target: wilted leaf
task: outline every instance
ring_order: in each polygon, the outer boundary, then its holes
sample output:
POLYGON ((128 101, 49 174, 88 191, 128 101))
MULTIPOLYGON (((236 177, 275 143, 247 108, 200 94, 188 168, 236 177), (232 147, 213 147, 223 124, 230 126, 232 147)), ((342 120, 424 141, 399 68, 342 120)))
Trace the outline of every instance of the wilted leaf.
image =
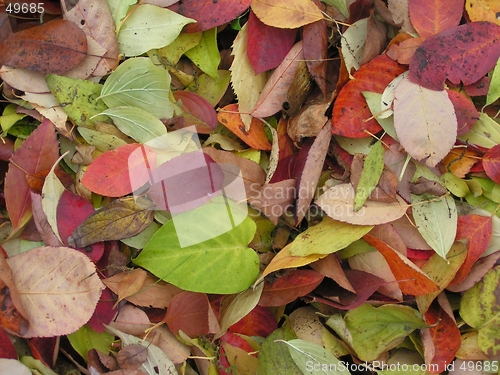
POLYGON ((104 288, 97 275, 95 267, 91 261, 84 255, 72 249, 64 247, 39 247, 6 260, 10 267, 30 324, 31 325, 24 337, 46 337, 64 335, 74 332, 88 321, 94 310, 102 290, 104 288))
POLYGON ((403 216, 407 210, 408 206, 401 197, 396 196, 397 201, 392 203, 379 202, 368 200, 360 210, 354 212, 354 203, 355 191, 351 184, 346 183, 334 186, 325 191, 315 202, 318 206, 324 210, 327 215, 336 220, 357 225, 377 225, 393 221, 403 216))
POLYGON ((242 140, 251 147, 258 150, 271 150, 272 145, 268 139, 264 129, 264 125, 262 121, 256 118, 252 118, 250 128, 247 130, 238 112, 239 108, 237 104, 230 104, 219 111, 217 115, 218 121, 224 125, 242 140))
POLYGON ((53 125, 49 120, 44 120, 38 127, 25 141, 20 148, 16 150, 9 164, 9 170, 6 175, 4 191, 7 210, 14 229, 20 228, 27 222, 31 215, 31 207, 30 188, 26 180, 26 175, 34 175, 40 172, 50 170, 58 158, 58 145, 56 136, 53 125))
POLYGON ((297 31, 293 29, 282 29, 269 26, 261 22, 251 10, 249 17, 248 23, 249 30, 247 50, 249 60, 256 74, 275 68, 281 63, 292 47, 296 37, 297 31))
POLYGON ((300 256, 302 257, 314 254, 329 254, 345 248, 353 242, 361 238, 371 230, 373 226, 354 225, 337 221, 326 216, 320 223, 311 227, 299 234, 289 246, 289 251, 292 256, 300 256), (332 239, 332 233, 336 234, 332 239))
POLYGON ((268 117, 276 113, 282 109, 283 103, 287 102, 287 93, 295 77, 299 64, 304 58, 302 46, 302 42, 297 42, 292 48, 286 56, 283 61, 273 72, 267 81, 263 89, 255 106, 251 112, 251 115, 255 117, 268 117))
POLYGON ((487 273, 481 281, 476 284, 463 295, 460 304, 460 315, 468 325, 478 330, 478 344, 482 351, 491 359, 496 359, 500 358, 500 347, 498 341, 500 329, 500 315, 499 313, 500 307, 497 302, 497 297, 500 279, 500 266, 495 266, 487 273))
POLYGON ((310 0, 253 0, 251 6, 252 10, 262 22, 268 25, 280 28, 297 28, 324 18, 318 7, 310 0))
POLYGON ((446 79, 457 85, 462 81, 466 86, 477 81, 494 67, 500 55, 500 26, 489 22, 471 22, 444 31, 428 38, 420 45, 413 56, 409 67, 411 80, 424 87, 433 90, 443 90, 446 79))
POLYGON ((116 200, 92 214, 82 223, 75 229, 68 241, 69 244, 76 247, 82 248, 100 241, 118 240, 124 238, 131 237, 143 231, 153 220, 153 211, 138 206, 132 198, 126 198, 116 200))
POLYGON ((179 5, 176 11, 182 15, 196 20, 196 23, 188 25, 185 30, 190 33, 204 31, 224 24, 236 18, 246 10, 250 6, 251 0, 219 0, 215 2, 212 0, 183 0, 179 5))
POLYGON ((141 108, 149 112, 154 115, 159 119, 172 117, 176 107, 170 100, 170 87, 171 77, 165 69, 155 66, 149 58, 140 57, 142 58, 131 58, 122 63, 108 78, 102 88, 100 99, 110 108, 120 106, 133 106, 141 108))
POLYGON ((149 180, 149 170, 147 166, 155 164, 151 162, 156 158, 156 153, 150 148, 146 146, 138 144, 127 144, 114 150, 108 151, 100 155, 87 169, 82 179, 82 184, 90 190, 103 196, 118 197, 126 195, 132 192, 131 179, 134 178, 134 183, 140 186, 149 180), (144 156, 133 152, 139 149, 143 150, 144 156))
POLYGON ((405 71, 405 67, 383 54, 364 65, 353 75, 354 79, 350 81, 341 89, 333 107, 332 128, 332 133, 341 136, 354 138, 369 137, 369 133, 375 134, 379 132, 381 128, 377 121, 373 118, 364 98, 362 92, 366 91, 378 93, 382 93, 388 84, 396 77, 405 71))
POLYGON ((294 301, 299 297, 301 297, 313 291, 323 280, 324 276, 312 270, 292 270, 284 276, 280 277, 274 282, 265 284, 259 304, 263 306, 283 306, 294 301))
POLYGON ((445 0, 434 0, 430 2, 422 0, 415 1, 409 1, 409 9, 411 21, 418 33, 422 37, 428 37, 439 33, 447 29, 457 26, 461 20, 464 6, 464 0, 450 2, 445 0))
POLYGON ((236 212, 237 207, 227 205, 216 199, 196 209, 179 215, 162 226, 154 235, 138 257, 134 259, 134 263, 150 271, 158 277, 183 289, 189 291, 224 294, 236 293, 249 287, 257 278, 259 266, 259 260, 255 252, 246 246, 252 239, 256 230, 255 223, 249 217, 245 218, 236 212), (233 213, 234 223, 229 222, 228 211, 233 213))
POLYGON ((64 74, 80 63, 86 55, 87 51, 87 40, 85 34, 75 23, 64 20, 53 20, 53 21, 23 30, 16 33, 10 34, 0 46, 0 65, 7 65, 18 68, 23 68, 35 71, 44 74, 54 73, 55 74, 64 74))
POLYGON ((450 100, 446 91, 436 91, 428 89, 412 82, 408 79, 403 79, 396 88, 394 103, 394 124, 400 143, 413 158, 425 162, 428 166, 433 167, 447 155, 455 142, 457 133, 457 120, 452 102, 450 100))
POLYGON ((179 34, 183 27, 187 24, 195 22, 195 20, 184 17, 168 9, 162 8, 148 4, 141 4, 132 11, 122 25, 118 33, 117 39, 120 52, 127 56, 138 56, 150 50, 163 47, 174 41, 179 34))

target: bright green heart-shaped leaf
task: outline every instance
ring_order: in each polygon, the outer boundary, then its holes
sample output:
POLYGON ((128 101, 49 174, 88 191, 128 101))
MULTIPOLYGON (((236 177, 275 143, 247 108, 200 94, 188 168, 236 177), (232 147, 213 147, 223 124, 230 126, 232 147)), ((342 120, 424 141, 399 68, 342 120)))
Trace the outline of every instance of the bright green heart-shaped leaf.
POLYGON ((383 353, 399 345, 413 330, 429 326, 421 319, 420 313, 408 306, 398 305, 384 305, 376 308, 366 303, 350 311, 346 314, 344 318, 346 326, 352 337, 353 348, 356 352, 359 358, 364 361, 371 361, 376 359, 383 353))
POLYGON ((225 294, 233 294, 247 289, 257 278, 259 271, 259 259, 255 251, 248 246, 256 231, 256 226, 253 220, 247 217, 241 220, 241 215, 235 214, 236 207, 231 204, 226 204, 223 199, 216 198, 202 206, 174 217, 160 228, 133 262, 151 272, 158 277, 185 290, 204 293, 225 294), (181 246, 186 242, 188 246, 181 246), (216 237, 217 232, 221 233, 216 237))
POLYGON ((177 108, 170 100, 170 86, 171 78, 167 71, 162 68, 155 66, 149 58, 142 57, 140 58, 131 58, 122 63, 107 79, 102 89, 100 98, 108 107, 129 106, 133 106, 141 108, 159 118, 171 118, 177 108))
POLYGON ((298 235, 290 245, 290 252, 292 256, 306 256, 312 254, 329 254, 337 251, 343 249, 355 241, 359 239, 371 230, 374 226, 355 225, 334 220, 326 216, 323 220, 318 224, 311 227, 298 235), (334 237, 331 233, 335 233, 334 237))
POLYGON ((468 325, 478 330, 478 344, 482 351, 490 358, 498 359, 500 355, 500 343, 498 339, 500 336, 500 305, 498 302, 498 292, 500 289, 500 266, 495 266, 484 276, 482 280, 476 284, 463 295, 460 305, 460 315, 468 325))
POLYGON ((136 7, 123 24, 118 34, 117 39, 120 51, 126 56, 138 56, 152 49, 162 48, 173 42, 177 37, 185 25, 196 21, 192 19, 182 16, 168 9, 149 4, 143 4, 136 7))

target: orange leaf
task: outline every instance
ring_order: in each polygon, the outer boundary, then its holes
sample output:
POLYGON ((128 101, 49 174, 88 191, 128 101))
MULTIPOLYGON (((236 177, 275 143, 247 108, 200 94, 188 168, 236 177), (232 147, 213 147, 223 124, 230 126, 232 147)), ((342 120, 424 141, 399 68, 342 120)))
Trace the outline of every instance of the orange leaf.
POLYGON ((272 26, 280 28, 297 28, 324 18, 318 7, 310 0, 253 0, 251 6, 252 10, 263 23, 272 26))
POLYGON ((406 68, 384 54, 377 57, 361 67, 354 75, 354 79, 348 82, 341 90, 334 104, 332 122, 332 133, 346 137, 355 138, 368 137, 370 136, 365 130, 373 134, 377 133, 382 129, 375 119, 367 120, 372 116, 362 92, 366 91, 378 93, 382 93, 390 82, 406 70, 406 68))
POLYGON ((439 290, 438 286, 424 273, 407 258, 377 238, 369 234, 368 234, 363 237, 363 239, 378 250, 385 258, 392 272, 398 281, 402 292, 408 295, 423 295, 439 290))
POLYGON ((0 65, 7 65, 18 68, 23 68, 35 71, 44 74, 52 73, 61 75, 67 72, 76 66, 85 58, 87 51, 87 40, 84 32, 75 23, 64 20, 55 20, 50 22, 43 24, 24 30, 9 35, 0 47, 0 65))
POLYGON ((458 217, 456 239, 468 239, 467 254, 465 261, 457 272, 454 279, 450 282, 449 286, 457 285, 465 279, 476 262, 488 247, 492 232, 492 218, 473 214, 458 217))
POLYGON ((220 110, 217 116, 219 122, 220 122, 236 135, 250 147, 259 150, 271 150, 272 146, 266 135, 263 122, 253 117, 250 128, 248 132, 245 130, 245 126, 241 120, 241 116, 238 112, 238 104, 230 104, 220 110))
POLYGON ((421 37, 428 37, 450 28, 458 25, 462 17, 464 4, 464 0, 457 1, 441 0, 413 0, 409 2, 409 11, 412 24, 421 37))

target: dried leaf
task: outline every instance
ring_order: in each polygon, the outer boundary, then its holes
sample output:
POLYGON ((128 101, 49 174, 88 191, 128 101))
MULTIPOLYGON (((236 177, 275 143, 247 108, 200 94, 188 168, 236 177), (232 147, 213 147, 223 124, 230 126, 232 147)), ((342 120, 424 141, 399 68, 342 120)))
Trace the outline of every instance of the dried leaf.
POLYGON ((55 74, 64 74, 73 68, 85 58, 87 51, 87 40, 85 34, 75 23, 64 20, 53 20, 53 21, 11 34, 6 39, 0 46, 0 65, 8 65, 17 68, 23 68, 35 71, 44 74, 54 73, 55 74))
POLYGON ((68 243, 72 246, 82 248, 100 241, 118 240, 124 238, 131 237, 143 231, 153 220, 153 211, 138 206, 132 198, 126 198, 116 200, 92 214, 81 224, 74 231, 68 239, 68 243))
POLYGON ((148 348, 142 345, 138 344, 132 344, 126 346, 117 353, 115 357, 120 368, 120 369, 131 370, 136 370, 146 361, 148 354, 148 348))
POLYGON ((25 337, 45 337, 65 335, 73 332, 87 322, 94 310, 104 285, 100 282, 93 264, 87 257, 73 249, 62 247, 39 247, 8 259, 8 263, 12 270, 13 277, 20 294, 21 300, 25 308, 30 325, 25 337))

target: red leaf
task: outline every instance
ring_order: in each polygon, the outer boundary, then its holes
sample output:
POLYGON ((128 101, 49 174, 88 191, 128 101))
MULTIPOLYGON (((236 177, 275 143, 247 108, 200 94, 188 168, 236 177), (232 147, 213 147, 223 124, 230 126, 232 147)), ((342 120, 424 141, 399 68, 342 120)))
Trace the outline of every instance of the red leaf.
MULTIPOLYGON (((85 221, 89 216, 95 212, 93 205, 81 197, 65 190, 61 196, 57 208, 57 224, 60 237, 64 245, 71 247, 68 242, 68 239, 77 227, 85 221)), ((91 259, 93 263, 97 263, 101 258, 104 252, 104 244, 100 242, 86 248, 82 248, 76 249, 86 255, 91 259)))
POLYGON ((491 238, 492 230, 492 218, 478 215, 470 214, 471 215, 458 216, 456 240, 464 239, 468 239, 467 250, 467 256, 464 262, 456 274, 449 286, 457 285, 465 279, 476 262, 488 247, 491 238))
POLYGON ((184 116, 185 120, 183 127, 193 125, 197 125, 197 132, 202 134, 209 133, 218 126, 217 114, 214 108, 207 100, 195 93, 180 90, 173 93, 175 100, 181 101, 180 107, 188 114, 192 115, 195 119, 191 119, 187 116, 184 116))
POLYGON ((375 119, 368 120, 372 115, 362 94, 363 91, 382 93, 390 82, 406 70, 406 68, 384 54, 375 58, 368 63, 362 66, 358 71, 354 73, 354 79, 348 82, 341 90, 334 104, 332 122, 332 133, 346 137, 354 138, 369 137, 370 135, 365 130, 373 134, 377 133, 382 129, 375 119))
POLYGON ((496 183, 500 183, 500 145, 495 145, 485 153, 482 160, 482 164, 487 175, 496 183))
POLYGON ((61 75, 69 71, 81 62, 86 55, 87 51, 87 40, 84 32, 75 23, 64 20, 55 20, 16 33, 10 34, 0 47, 0 65, 7 65, 18 68, 23 68, 35 71, 44 74, 52 73, 61 75))
POLYGON ((154 165, 155 152, 150 148, 146 146, 138 144, 129 144, 118 147, 114 150, 105 152, 95 159, 87 169, 81 181, 84 186, 93 192, 104 196, 115 197, 120 197, 128 194, 133 191, 131 181, 133 178, 135 186, 139 186, 145 183, 149 180, 150 166, 154 165), (142 152, 133 153, 140 148, 142 152))
POLYGON ((55 364, 59 349, 59 337, 37 337, 27 340, 27 341, 31 350, 31 352, 34 358, 42 361, 46 365, 51 368, 53 368, 55 364))
POLYGON ((423 295, 437 291, 438 287, 434 282, 408 259, 377 238, 369 234, 368 234, 363 237, 363 239, 378 250, 383 255, 396 279, 399 283, 400 288, 403 294, 412 295, 423 295))
POLYGON ((248 31, 247 54, 250 62, 256 74, 275 68, 281 63, 294 44, 295 38, 297 33, 297 29, 282 29, 266 25, 251 11, 250 12, 248 23, 248 31))
POLYGON ((258 118, 253 118, 249 131, 247 132, 238 112, 238 104, 230 104, 220 110, 217 116, 219 122, 230 130, 250 147, 259 150, 271 150, 272 146, 266 135, 264 128, 264 124, 258 118))
POLYGON ((7 210, 14 229, 17 229, 25 223, 31 214, 31 204, 30 189, 26 179, 27 174, 32 176, 45 170, 50 170, 58 158, 59 149, 57 139, 53 125, 49 120, 44 120, 32 133, 16 151, 12 157, 8 172, 5 178, 5 188, 4 188, 7 210))
POLYGON ((324 276, 312 270, 294 270, 279 278, 272 283, 266 282, 259 303, 262 306, 282 306, 294 301, 297 298, 306 295, 315 289, 323 280, 324 276))
POLYGON ((180 329, 189 336, 193 338, 199 335, 205 335, 210 333, 209 324, 209 301, 206 294, 183 291, 172 298, 169 304, 166 315, 164 319, 171 331, 177 335, 180 329))
MULTIPOLYGON (((253 348, 246 340, 239 336, 231 332, 227 332, 220 338, 220 342, 225 342, 235 347, 237 347, 246 351, 247 352, 254 352, 253 348)), ((256 336, 254 335, 247 335, 250 336, 256 336)), ((275 330, 278 327, 276 326, 275 330)))
POLYGON ((103 332, 107 328, 102 324, 109 324, 112 320, 116 314, 116 309, 114 309, 114 304, 115 298, 109 288, 105 288, 102 292, 100 299, 92 316, 87 323, 93 330, 99 333, 103 332))
POLYGON ((463 95, 459 92, 448 90, 448 95, 454 107, 457 120, 457 135, 462 135, 468 132, 479 118, 479 113, 470 99, 463 95))
POLYGON ((210 0, 184 0, 178 4, 174 5, 170 9, 186 17, 194 19, 198 22, 196 23, 188 25, 183 29, 188 33, 203 31, 222 25, 236 18, 248 8, 249 8, 252 0, 220 0, 216 1, 210 0))
POLYGON ((449 364, 454 360, 456 353, 460 347, 461 343, 461 337, 459 329, 453 318, 449 316, 443 308, 435 301, 424 315, 425 320, 432 328, 422 329, 422 335, 424 339, 425 355, 426 364, 431 374, 438 374, 444 371, 449 364), (434 347, 427 350, 427 345, 431 345, 434 347), (432 353, 429 357, 426 353, 432 353), (431 340, 426 341, 426 337, 431 340), (431 362, 434 365, 430 366, 431 362))
POLYGON ((411 80, 429 89, 436 90, 443 90, 446 79, 457 85, 462 81, 466 86, 477 81, 494 67, 500 55, 500 26, 487 22, 473 22, 452 28, 426 39, 419 47, 413 56, 409 67, 411 80))
POLYGON ((421 37, 428 37, 458 25, 462 17, 465 1, 463 0, 456 1, 442 0, 413 0, 409 2, 409 10, 411 22, 414 27, 418 32, 421 37))
POLYGON ((7 335, 4 330, 0 329, 0 358, 18 359, 17 358, 17 354, 14 346, 7 335))
POLYGON ((236 323, 229 327, 230 332, 242 334, 248 336, 255 336, 266 337, 278 328, 275 316, 273 314, 269 308, 265 306, 258 305, 253 309, 244 317, 236 323))
POLYGON ((149 194, 152 199, 157 206, 164 210, 177 213, 184 212, 193 209, 214 198, 221 190, 224 183, 229 184, 236 176, 229 176, 228 181, 224 181, 224 174, 220 165, 214 162, 212 158, 200 150, 180 155, 160 165, 152 174, 152 184, 149 194), (190 165, 190 169, 185 167, 190 165), (233 178, 229 181, 229 177, 233 178))
MULTIPOLYGON (((305 60, 310 74, 320 89, 323 95, 327 96, 327 69, 328 47, 328 33, 326 20, 321 20, 303 26, 302 30, 303 50, 305 60)), ((322 10, 322 6, 319 1, 314 0, 314 3, 322 10)))

